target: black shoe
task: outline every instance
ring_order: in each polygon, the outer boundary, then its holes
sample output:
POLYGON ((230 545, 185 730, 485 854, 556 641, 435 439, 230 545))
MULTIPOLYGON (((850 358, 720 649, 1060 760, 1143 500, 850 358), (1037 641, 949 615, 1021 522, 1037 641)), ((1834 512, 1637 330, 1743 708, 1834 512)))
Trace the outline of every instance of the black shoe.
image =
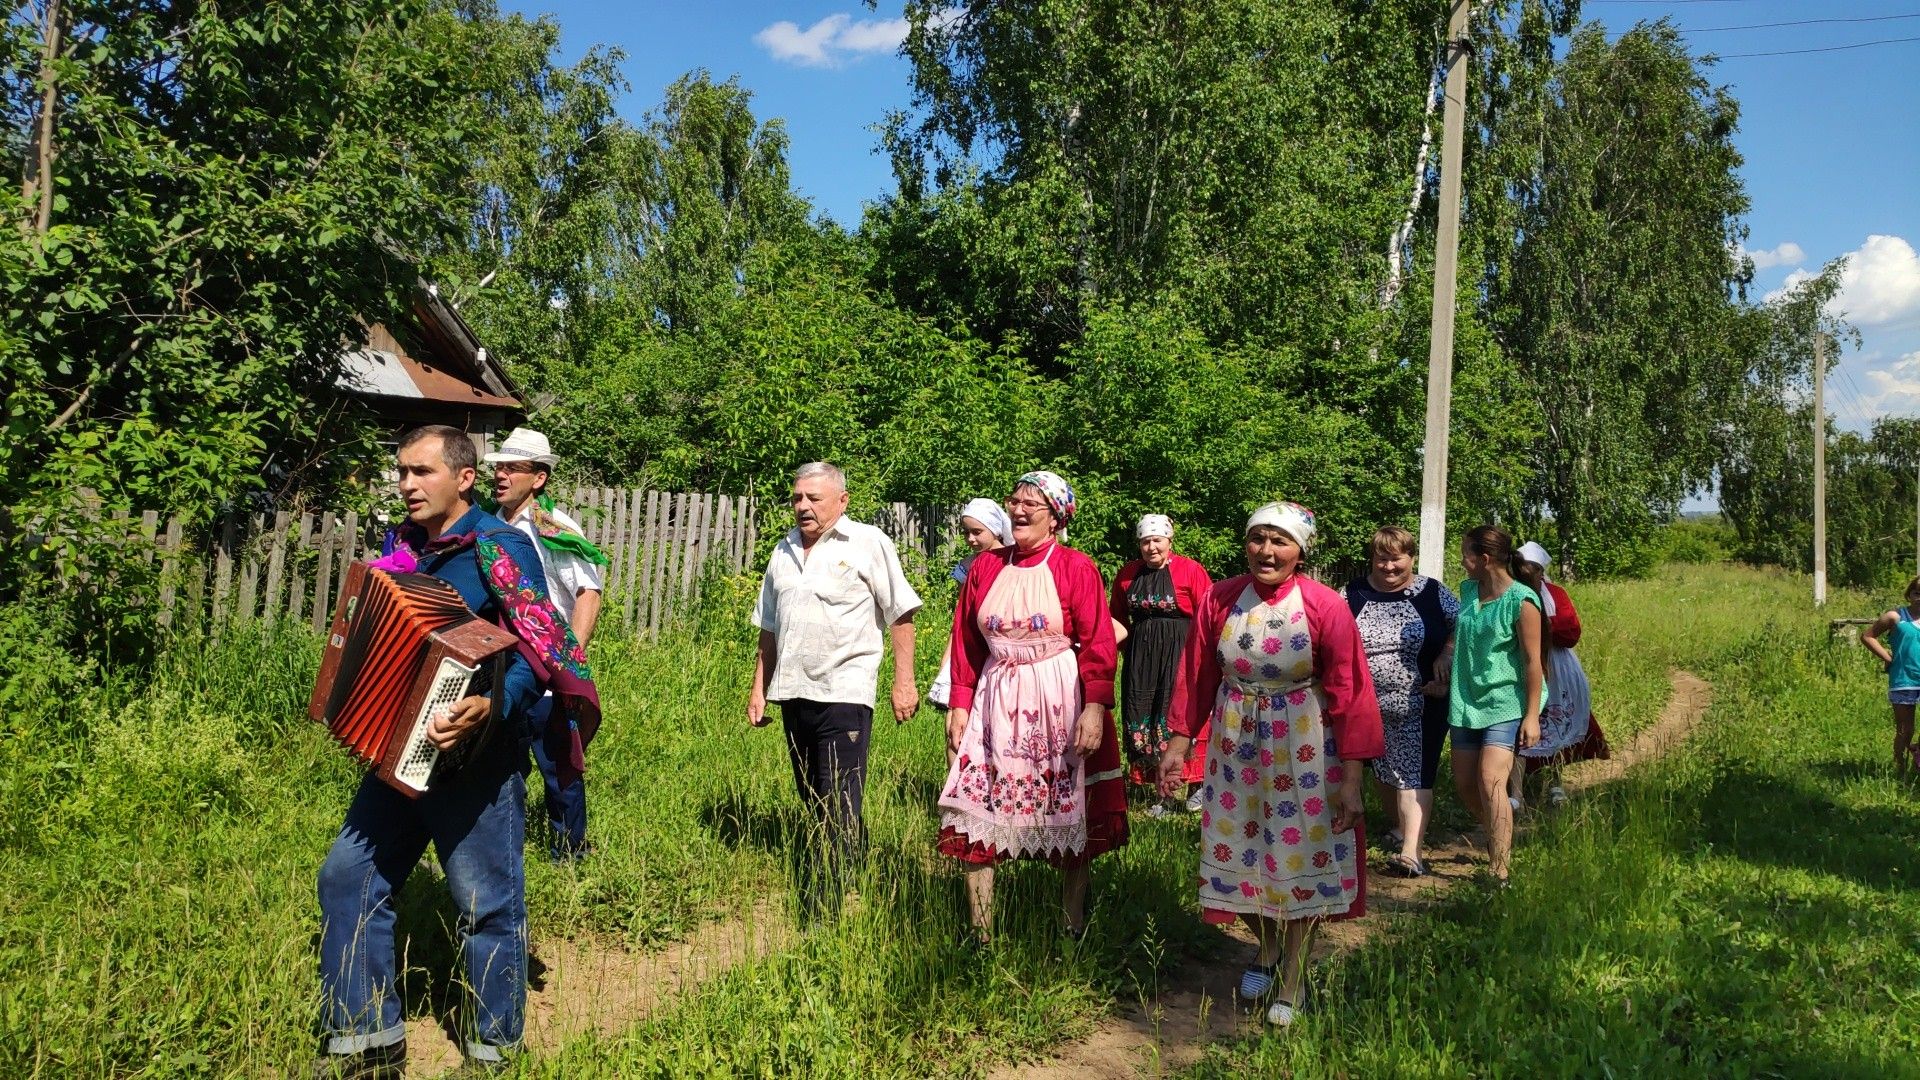
POLYGON ((404 1040, 385 1046, 371 1048, 350 1054, 322 1054, 314 1063, 310 1074, 313 1080, 399 1080, 405 1075, 406 1046, 404 1040))

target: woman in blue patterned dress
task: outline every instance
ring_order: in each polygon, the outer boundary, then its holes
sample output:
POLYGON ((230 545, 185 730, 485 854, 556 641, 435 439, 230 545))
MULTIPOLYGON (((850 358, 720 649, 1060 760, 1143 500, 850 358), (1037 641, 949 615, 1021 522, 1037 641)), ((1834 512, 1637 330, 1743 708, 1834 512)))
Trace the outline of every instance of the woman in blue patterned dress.
POLYGON ((1440 754, 1448 733, 1448 665, 1440 661, 1460 610, 1458 600, 1443 582, 1414 573, 1415 537, 1402 527, 1389 526, 1378 529, 1368 544, 1370 572, 1349 582, 1341 591, 1356 620, 1373 679, 1384 731, 1385 755, 1372 761, 1372 787, 1394 824, 1384 838, 1387 873, 1415 878, 1428 872, 1421 854, 1425 828, 1432 815, 1434 786, 1440 754))

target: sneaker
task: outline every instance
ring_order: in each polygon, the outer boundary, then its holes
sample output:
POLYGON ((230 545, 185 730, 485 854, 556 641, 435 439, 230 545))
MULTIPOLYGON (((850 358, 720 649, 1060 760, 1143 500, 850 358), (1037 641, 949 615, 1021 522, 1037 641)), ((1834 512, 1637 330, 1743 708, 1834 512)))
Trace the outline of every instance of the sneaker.
POLYGON ((1549 789, 1548 800, 1550 805, 1557 808, 1565 806, 1569 800, 1568 794, 1562 786, 1555 785, 1549 789))
POLYGON ((1275 1001, 1267 1011, 1266 1019, 1269 1024, 1279 1027, 1290 1027, 1297 1015, 1297 1009, 1293 1004, 1283 1001, 1275 1001))
POLYGON ((1266 966, 1256 964, 1245 969, 1242 973, 1238 989, 1238 995, 1242 1001, 1257 1003, 1265 998, 1276 987, 1279 963, 1266 966))
POLYGON ((1522 804, 1521 800, 1510 796, 1509 801, 1511 809, 1517 813, 1522 809, 1522 804))
POLYGON ((1202 799, 1202 789, 1197 789, 1189 795, 1185 801, 1185 808, 1188 813, 1199 813, 1202 809, 1203 804, 1202 799))
POLYGON ((374 1047, 348 1054, 323 1054, 314 1061, 310 1074, 313 1080, 400 1080, 405 1074, 406 1046, 404 1040, 386 1046, 374 1047))

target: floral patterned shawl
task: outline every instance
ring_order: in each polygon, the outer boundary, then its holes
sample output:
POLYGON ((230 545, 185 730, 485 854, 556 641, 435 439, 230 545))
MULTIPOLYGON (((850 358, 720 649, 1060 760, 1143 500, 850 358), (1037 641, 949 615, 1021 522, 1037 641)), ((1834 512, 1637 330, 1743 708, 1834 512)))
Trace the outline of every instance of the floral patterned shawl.
POLYGON ((501 610, 501 623, 518 637, 518 652, 532 669, 538 685, 555 693, 557 711, 566 716, 567 725, 549 724, 543 738, 563 788, 585 773, 584 750, 596 732, 601 718, 599 699, 584 649, 580 646, 568 624, 553 605, 543 585, 529 577, 499 542, 485 531, 445 535, 429 541, 421 528, 409 522, 388 536, 384 556, 369 566, 395 572, 417 572, 420 554, 434 555, 473 547, 482 577, 501 610))

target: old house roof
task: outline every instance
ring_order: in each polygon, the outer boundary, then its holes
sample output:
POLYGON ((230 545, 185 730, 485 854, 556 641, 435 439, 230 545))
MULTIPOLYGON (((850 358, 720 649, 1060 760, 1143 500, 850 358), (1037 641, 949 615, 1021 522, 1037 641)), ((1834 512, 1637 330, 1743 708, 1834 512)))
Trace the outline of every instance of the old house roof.
POLYGON ((343 354, 340 387, 374 398, 408 399, 477 408, 523 412, 522 394, 501 362, 485 348, 455 307, 442 296, 437 286, 422 282, 413 299, 413 325, 406 328, 409 340, 405 343, 381 322, 368 326, 366 344, 343 354))

